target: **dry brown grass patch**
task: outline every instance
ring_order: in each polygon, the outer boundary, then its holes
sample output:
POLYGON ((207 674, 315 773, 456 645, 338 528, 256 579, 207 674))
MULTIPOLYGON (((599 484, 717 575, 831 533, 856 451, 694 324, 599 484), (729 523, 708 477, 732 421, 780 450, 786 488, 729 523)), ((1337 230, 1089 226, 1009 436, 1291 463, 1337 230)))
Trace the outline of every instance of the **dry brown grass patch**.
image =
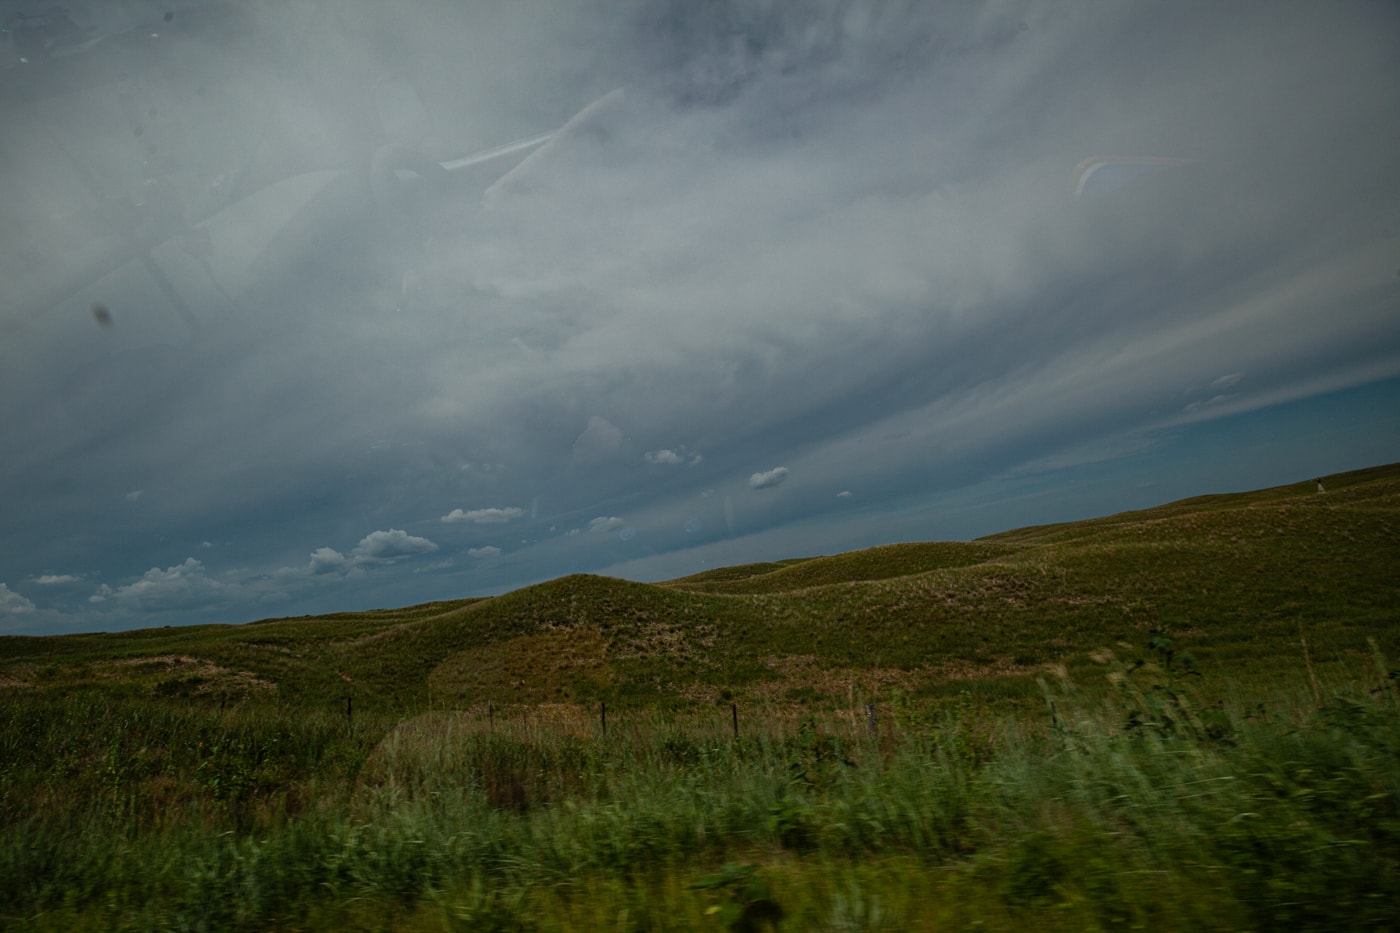
POLYGON ((582 625, 556 628, 455 654, 434 668, 429 677, 429 684, 435 696, 465 705, 493 703, 497 706, 526 704, 531 705, 565 701, 574 690, 586 684, 605 685, 611 681, 608 642, 596 626, 582 625))

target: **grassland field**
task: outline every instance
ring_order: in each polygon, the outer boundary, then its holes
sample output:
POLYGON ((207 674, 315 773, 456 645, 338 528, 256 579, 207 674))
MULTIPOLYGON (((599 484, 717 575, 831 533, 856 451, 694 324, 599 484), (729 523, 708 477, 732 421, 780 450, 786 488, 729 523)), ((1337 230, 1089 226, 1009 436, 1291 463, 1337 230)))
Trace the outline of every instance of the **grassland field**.
POLYGON ((1400 463, 1255 492, 1204 497, 1088 521, 1020 529, 973 541, 899 544, 846 554, 731 567, 653 585, 578 574, 494 597, 230 626, 178 626, 109 634, 0 638, 0 928, 43 930, 499 930, 1392 929, 1400 927, 1400 463))

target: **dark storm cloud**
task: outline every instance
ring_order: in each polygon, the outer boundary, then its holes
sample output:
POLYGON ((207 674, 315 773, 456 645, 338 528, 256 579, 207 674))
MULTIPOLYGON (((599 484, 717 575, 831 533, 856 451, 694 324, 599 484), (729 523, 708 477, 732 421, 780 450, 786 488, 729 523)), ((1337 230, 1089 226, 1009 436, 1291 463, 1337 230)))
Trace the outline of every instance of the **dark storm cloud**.
MULTIPOLYGON (((1135 449, 1150 433, 1400 373, 1394 166, 1400 159, 1396 13, 1384 5, 928 3, 442 3, 181 5, 162 39, 131 46, 122 31, 164 9, 137 3, 71 13, 114 37, 74 64, 5 72, 3 182, 9 200, 0 378, 5 526, 0 578, 13 586, 46 573, 109 581, 85 611, 205 602, 228 615, 346 605, 373 598, 454 595, 696 547, 713 557, 744 534, 775 548, 786 526, 849 507, 841 492, 858 488, 862 505, 957 487, 1016 466, 1135 449), (1073 168, 1089 156, 1172 156, 1184 161, 1099 198, 1075 198, 1073 168), (443 181, 430 164, 516 140, 520 150, 443 181), (58 284, 78 267, 106 272, 68 294, 58 284), (226 542, 203 563, 187 556, 206 540, 226 542), (77 80, 116 68, 128 75, 105 84, 77 80), (175 189, 184 217, 157 210, 175 189)), ((7 588, 5 605, 34 604, 7 588)))

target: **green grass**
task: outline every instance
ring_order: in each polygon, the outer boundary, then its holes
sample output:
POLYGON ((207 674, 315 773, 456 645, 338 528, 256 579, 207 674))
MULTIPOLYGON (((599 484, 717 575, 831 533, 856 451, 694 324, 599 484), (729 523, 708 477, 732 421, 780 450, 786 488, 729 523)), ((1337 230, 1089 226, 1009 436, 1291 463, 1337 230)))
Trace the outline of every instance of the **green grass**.
POLYGON ((775 564, 759 564, 712 571, 668 582, 668 587, 690 591, 734 594, 779 593, 851 582, 872 581, 910 576, 936 570, 974 566, 1013 553, 1015 548, 984 542, 933 542, 890 545, 828 557, 812 558, 775 564))
POLYGON ((7 929, 760 929, 780 911, 784 929, 1387 929, 1400 919, 1400 725, 1396 689, 1400 467, 1390 466, 1276 489, 1197 499, 1081 523, 1023 529, 976 542, 897 545, 849 554, 737 567, 654 585, 573 575, 491 599, 255 623, 0 641, 0 925, 7 929))
POLYGON ((722 716, 635 714, 601 724, 551 707, 493 719, 455 710, 356 724, 274 708, 211 711, 173 710, 147 700, 59 704, 34 698, 6 703, 0 729, 5 834, 0 843, 0 919, 8 928, 73 929, 595 929, 603 919, 634 929, 733 929, 776 907, 799 929, 936 929, 977 924, 997 928, 1315 929, 1392 927, 1400 897, 1400 726, 1392 672, 1383 665, 1353 672, 1358 688, 1324 679, 1320 707, 1308 683, 1212 705, 1178 675, 1101 656, 1106 693, 1060 678, 1045 682, 1038 716, 998 717, 970 697, 938 713, 897 702, 885 706, 874 734, 863 717, 744 718, 737 739, 722 716))

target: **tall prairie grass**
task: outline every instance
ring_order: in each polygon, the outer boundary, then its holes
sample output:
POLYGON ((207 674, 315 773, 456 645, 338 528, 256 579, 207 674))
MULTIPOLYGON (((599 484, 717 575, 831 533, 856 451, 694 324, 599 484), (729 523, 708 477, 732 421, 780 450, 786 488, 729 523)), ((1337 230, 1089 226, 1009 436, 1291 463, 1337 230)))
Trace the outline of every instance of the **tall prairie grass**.
POLYGON ((1105 656, 1106 692, 1046 674, 1040 713, 998 716, 973 694, 937 708, 886 698, 874 733, 862 710, 821 717, 746 710, 735 738, 727 708, 701 714, 615 713, 604 732, 594 710, 563 706, 516 711, 446 710, 401 719, 312 712, 256 701, 222 711, 134 698, 5 695, 0 707, 0 924, 9 929, 242 930, 348 928, 427 930, 763 929, 781 916, 781 930, 1013 929, 1386 929, 1400 923, 1400 722, 1391 674, 1382 663, 1315 687, 1304 677, 1264 694, 1201 697, 1190 677, 1160 665, 1134 669, 1105 656))

